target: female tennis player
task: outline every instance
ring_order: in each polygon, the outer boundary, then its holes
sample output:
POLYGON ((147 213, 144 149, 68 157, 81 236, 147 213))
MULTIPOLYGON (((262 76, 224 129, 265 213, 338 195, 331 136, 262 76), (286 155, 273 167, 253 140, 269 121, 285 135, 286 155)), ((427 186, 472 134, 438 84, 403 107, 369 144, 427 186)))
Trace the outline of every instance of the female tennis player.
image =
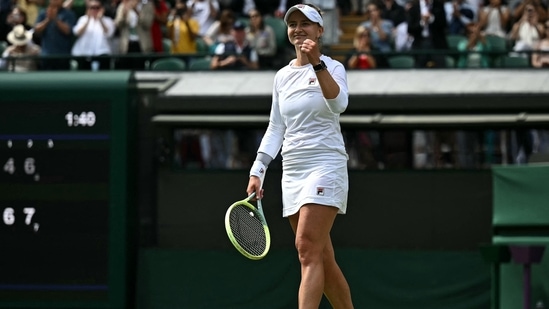
POLYGON ((296 58, 277 72, 274 82, 270 122, 259 147, 257 157, 251 168, 247 193, 256 192, 257 198, 262 198, 261 180, 269 164, 282 147, 283 169, 282 184, 283 216, 288 218, 295 235, 295 244, 301 266, 301 280, 298 297, 299 309, 317 309, 324 293, 334 309, 353 308, 349 286, 335 259, 330 233, 334 221, 338 213, 342 214, 346 212, 348 188, 347 156, 339 122, 339 115, 346 110, 348 102, 348 90, 346 72, 343 65, 320 52, 320 40, 324 31, 321 10, 311 5, 299 4, 290 8, 284 17, 290 42, 295 46, 296 58))

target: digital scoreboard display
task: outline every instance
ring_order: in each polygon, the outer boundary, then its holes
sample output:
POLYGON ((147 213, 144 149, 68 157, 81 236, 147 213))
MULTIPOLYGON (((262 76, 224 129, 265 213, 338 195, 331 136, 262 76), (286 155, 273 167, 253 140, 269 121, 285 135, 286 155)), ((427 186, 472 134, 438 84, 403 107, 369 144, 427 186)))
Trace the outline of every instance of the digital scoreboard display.
POLYGON ((126 174, 120 164, 124 165, 125 128, 112 125, 118 122, 127 123, 121 118, 126 117, 124 102, 106 98, 85 96, 79 99, 63 99, 53 100, 47 96, 41 99, 0 100, 0 308, 34 307, 61 308, 115 308, 114 302, 123 304, 123 300, 113 300, 123 294, 125 253, 125 216, 126 174))

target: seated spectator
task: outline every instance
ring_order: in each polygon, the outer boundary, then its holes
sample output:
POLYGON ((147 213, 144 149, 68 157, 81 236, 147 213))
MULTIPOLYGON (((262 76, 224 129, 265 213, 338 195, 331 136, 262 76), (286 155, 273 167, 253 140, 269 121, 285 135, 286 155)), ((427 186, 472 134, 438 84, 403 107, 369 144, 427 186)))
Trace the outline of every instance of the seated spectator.
POLYGON ((532 53, 532 59, 531 57, 532 66, 536 68, 549 68, 549 21, 545 21, 545 35, 543 39, 539 41, 534 50, 539 52, 532 53))
POLYGON ((372 45, 378 49, 383 52, 389 52, 393 49, 391 48, 392 40, 392 35, 394 27, 391 21, 387 20, 381 18, 380 9, 378 5, 374 2, 370 2, 367 7, 367 11, 369 14, 369 20, 362 23, 361 26, 369 29, 371 36, 371 41, 372 45))
POLYGON ((507 26, 509 22, 510 18, 510 12, 508 6, 503 3, 502 0, 486 0, 488 3, 483 7, 481 9, 479 13, 479 27, 483 30, 486 35, 492 35, 505 38, 507 35, 507 26))
POLYGON ((49 6, 39 14, 36 24, 34 28, 36 34, 40 35, 41 51, 41 56, 56 56, 43 59, 40 67, 44 70, 70 70, 70 62, 68 57, 64 58, 55 58, 62 56, 71 54, 73 39, 72 30, 76 21, 76 17, 73 11, 67 8, 63 7, 63 0, 49 0, 49 6))
POLYGON ((32 42, 32 32, 25 29, 24 25, 15 25, 12 31, 8 34, 7 39, 11 45, 7 47, 2 56, 3 58, 24 57, 26 59, 2 59, 0 62, 0 67, 5 68, 10 71, 21 72, 33 71, 37 69, 37 60, 29 57, 34 56, 38 56, 40 53, 40 47, 32 42))
POLYGON ((225 43, 233 40, 232 33, 232 27, 236 20, 233 11, 229 9, 226 9, 221 12, 219 19, 214 22, 207 30, 203 38, 206 43, 210 48, 211 51, 215 50, 216 46, 221 43, 225 43))
POLYGON ((258 69, 258 57, 257 53, 246 39, 245 26, 241 21, 237 21, 233 26, 232 34, 235 39, 226 43, 222 43, 217 46, 211 62, 211 68, 218 70, 251 70, 258 69))
POLYGON ((515 23, 512 28, 510 35, 511 39, 515 41, 513 49, 515 51, 531 51, 536 46, 538 42, 544 34, 543 24, 539 20, 538 13, 535 8, 533 4, 529 4, 525 6, 524 12, 522 18, 515 23))
POLYGON ((466 35, 466 26, 476 20, 475 9, 465 0, 453 0, 445 3, 445 11, 447 16, 446 18, 448 22, 448 34, 457 35, 466 35))
POLYGON ((164 36, 162 31, 162 27, 166 25, 169 12, 169 8, 164 0, 151 0, 154 4, 154 17, 153 22, 151 26, 151 33, 153 45, 153 50, 158 53, 169 53, 169 50, 164 50, 162 41, 164 36))
MULTIPOLYGON (((152 1, 123 0, 121 4, 119 5, 115 19, 115 24, 119 31, 120 35, 120 54, 132 56, 152 52, 153 48, 151 32, 151 27, 154 17, 154 5, 152 1)), ((124 59, 121 59, 119 67, 125 69, 145 69, 145 60, 138 57, 128 57, 124 59)))
MULTIPOLYGON (((172 41, 171 48, 171 54, 197 54, 197 44, 196 40, 200 29, 197 21, 191 17, 192 12, 187 7, 186 2, 178 2, 168 17, 167 29, 168 37, 172 41)), ((190 59, 188 56, 186 59, 187 64, 189 64, 190 59)))
POLYGON ((488 52, 489 50, 484 34, 480 31, 480 27, 478 23, 470 23, 467 27, 467 38, 458 43, 458 50, 462 53, 459 58, 457 65, 458 68, 488 68, 490 65, 488 52))
POLYGON ((277 45, 275 33, 271 26, 265 24, 264 19, 260 12, 260 11, 253 9, 249 12, 250 18, 250 23, 246 30, 247 39, 256 51, 258 55, 259 67, 262 69, 273 69, 274 67, 273 63, 277 50, 277 45))
POLYGON ((362 70, 366 69, 387 68, 388 66, 385 56, 378 52, 380 51, 371 45, 370 31, 371 30, 362 26, 358 26, 356 30, 353 42, 354 49, 346 56, 345 64, 348 69, 358 69, 362 70))
POLYGON ((73 29, 76 40, 72 49, 72 55, 82 57, 77 59, 80 70, 91 70, 93 62, 93 70, 101 69, 105 70, 110 68, 110 60, 105 57, 94 58, 81 56, 106 56, 111 54, 109 39, 113 36, 115 29, 114 21, 110 17, 104 16, 104 10, 101 1, 97 0, 88 0, 87 5, 86 13, 78 19, 77 23, 73 29))

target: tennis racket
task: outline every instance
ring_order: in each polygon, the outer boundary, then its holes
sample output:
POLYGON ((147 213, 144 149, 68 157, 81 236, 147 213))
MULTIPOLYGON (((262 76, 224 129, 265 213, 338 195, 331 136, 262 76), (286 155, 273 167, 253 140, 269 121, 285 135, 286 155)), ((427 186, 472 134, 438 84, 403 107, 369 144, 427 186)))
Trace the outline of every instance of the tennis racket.
POLYGON ((270 246, 270 233, 262 208, 261 200, 257 200, 257 208, 249 202, 255 197, 255 192, 244 199, 233 203, 227 210, 225 218, 225 227, 230 241, 239 252, 246 257, 253 260, 258 260, 264 258, 268 253, 270 246))

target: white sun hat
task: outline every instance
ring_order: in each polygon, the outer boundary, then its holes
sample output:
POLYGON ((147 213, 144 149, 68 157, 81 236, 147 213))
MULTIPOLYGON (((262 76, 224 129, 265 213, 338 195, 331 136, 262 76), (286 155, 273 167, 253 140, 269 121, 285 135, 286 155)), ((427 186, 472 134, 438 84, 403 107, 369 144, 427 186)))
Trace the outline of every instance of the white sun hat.
POLYGON ((24 26, 20 24, 15 26, 14 26, 13 30, 7 35, 7 39, 10 43, 14 45, 19 46, 27 45, 30 40, 31 40, 33 35, 32 32, 26 30, 24 26))

